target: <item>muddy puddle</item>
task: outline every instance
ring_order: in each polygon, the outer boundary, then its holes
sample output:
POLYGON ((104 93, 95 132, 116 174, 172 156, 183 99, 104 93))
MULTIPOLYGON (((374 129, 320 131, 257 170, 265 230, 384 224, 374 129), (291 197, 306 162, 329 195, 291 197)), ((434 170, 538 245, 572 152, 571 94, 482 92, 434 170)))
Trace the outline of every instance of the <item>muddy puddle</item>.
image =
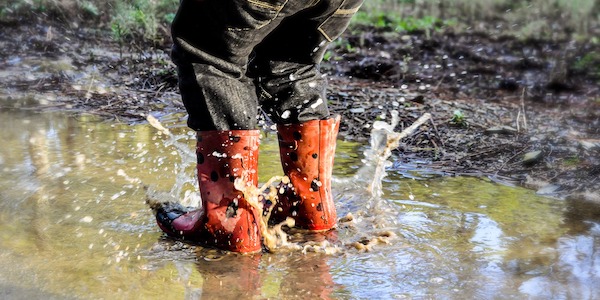
MULTIPOLYGON (((433 173, 393 165, 387 169, 381 185, 382 196, 376 198, 367 188, 373 179, 363 154, 368 145, 339 142, 333 183, 339 216, 353 215, 336 232, 323 236, 292 236, 299 240, 327 240, 341 250, 334 254, 306 251, 283 251, 251 256, 228 255, 164 239, 145 203, 148 190, 194 200, 193 157, 178 145, 194 146, 194 134, 184 127, 183 115, 157 116, 179 138, 176 146, 148 124, 129 125, 101 121, 93 117, 47 112, 41 113, 20 109, 0 109, 0 294, 4 299, 136 299, 143 298, 200 299, 290 299, 383 299, 426 298, 459 299, 525 298, 600 299, 600 207, 586 202, 566 201, 542 197, 529 190, 494 183, 489 180, 469 177, 443 177, 433 173), (368 244, 387 231, 382 242, 368 244)), ((259 172, 261 183, 280 173, 275 135, 267 134, 262 140, 259 172)))

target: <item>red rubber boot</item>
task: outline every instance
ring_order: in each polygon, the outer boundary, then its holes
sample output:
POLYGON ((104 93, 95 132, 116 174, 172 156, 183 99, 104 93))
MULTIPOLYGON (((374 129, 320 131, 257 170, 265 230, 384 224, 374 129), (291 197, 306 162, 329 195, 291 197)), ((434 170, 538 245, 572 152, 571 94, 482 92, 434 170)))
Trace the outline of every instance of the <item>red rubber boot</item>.
POLYGON ((279 195, 279 201, 272 210, 270 223, 277 223, 288 217, 294 218, 297 227, 317 231, 326 231, 336 226, 336 211, 331 192, 331 180, 336 143, 336 138, 339 130, 340 116, 324 120, 315 120, 299 124, 277 125, 281 160, 284 172, 290 179, 290 184, 284 187, 284 193, 279 195))
POLYGON ((175 237, 194 240, 206 245, 233 252, 248 253, 261 251, 260 216, 259 210, 251 206, 244 198, 243 193, 234 187, 234 179, 241 178, 249 185, 256 186, 258 181, 257 168, 258 164, 259 130, 235 130, 233 131, 208 131, 198 132, 197 153, 197 166, 202 205, 201 209, 197 210, 187 211, 182 207, 164 207, 157 210, 157 221, 162 230, 168 234, 175 237))

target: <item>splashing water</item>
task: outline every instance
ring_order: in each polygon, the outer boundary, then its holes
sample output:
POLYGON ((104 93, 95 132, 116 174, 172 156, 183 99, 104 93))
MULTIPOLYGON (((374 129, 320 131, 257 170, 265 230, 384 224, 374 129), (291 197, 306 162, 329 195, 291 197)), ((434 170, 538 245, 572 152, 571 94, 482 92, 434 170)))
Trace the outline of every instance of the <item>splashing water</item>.
POLYGON ((398 115, 398 111, 391 111, 392 118, 390 124, 383 121, 375 121, 371 132, 370 141, 370 148, 365 151, 365 159, 363 159, 364 167, 360 169, 358 174, 362 178, 372 178, 367 188, 373 198, 379 198, 383 195, 382 186, 382 181, 386 175, 385 168, 392 164, 388 159, 391 155, 392 149, 397 148, 400 140, 399 133, 393 131, 398 124, 399 120, 398 115), (373 173, 372 177, 368 173, 373 173))
POLYGON ((387 160, 392 155, 392 150, 397 148, 400 144, 400 140, 413 133, 417 127, 428 121, 431 117, 428 112, 421 117, 411 126, 401 132, 395 132, 394 129, 399 123, 398 111, 394 110, 391 113, 392 119, 390 123, 379 121, 374 121, 370 139, 370 148, 365 153, 365 158, 362 162, 366 164, 359 172, 359 176, 363 178, 367 178, 368 173, 373 173, 372 179, 367 188, 373 198, 379 198, 383 195, 382 182, 386 175, 385 168, 391 166, 392 162, 387 160))
POLYGON ((268 223, 271 213, 270 209, 265 212, 264 201, 271 201, 274 205, 278 200, 277 194, 278 188, 274 184, 288 184, 290 179, 286 176, 273 176, 260 188, 252 185, 248 185, 243 178, 237 178, 234 182, 234 187, 243 193, 247 203, 256 209, 262 217, 260 220, 260 227, 264 245, 270 252, 282 247, 291 248, 295 248, 293 244, 288 242, 288 236, 281 227, 286 226, 290 228, 294 227, 295 223, 294 219, 289 218, 278 224, 269 228, 268 223), (269 192, 265 193, 268 188, 269 192))
POLYGON ((356 216, 349 214, 350 224, 357 227, 361 227, 360 231, 367 232, 371 237, 352 244, 356 249, 369 251, 374 244, 387 243, 396 236, 398 218, 401 213, 396 205, 382 198, 383 194, 382 182, 387 175, 386 170, 392 163, 389 159, 392 154, 392 150, 398 147, 402 139, 410 135, 421 125, 431 118, 431 114, 424 114, 410 126, 401 132, 394 131, 399 122, 398 112, 394 110, 391 113, 391 119, 389 123, 382 121, 375 121, 371 132, 369 148, 364 153, 363 164, 354 177, 346 181, 344 186, 361 187, 362 191, 355 188, 344 192, 350 195, 357 195, 365 200, 359 200, 362 205, 350 209, 356 213, 356 216))
MULTIPOLYGON (((396 237, 388 222, 383 222, 376 216, 383 215, 390 215, 388 211, 382 211, 383 200, 382 181, 386 175, 385 168, 391 165, 389 159, 393 149, 397 148, 401 139, 411 134, 419 126, 431 118, 429 114, 424 115, 411 126, 401 132, 395 132, 394 128, 399 124, 398 111, 391 111, 391 123, 380 121, 374 122, 370 140, 370 148, 365 151, 364 165, 359 170, 352 180, 351 186, 362 186, 364 190, 371 195, 365 205, 366 211, 357 211, 357 218, 350 212, 345 216, 339 219, 339 227, 354 231, 363 223, 371 224, 364 227, 377 228, 377 231, 369 232, 363 228, 358 231, 363 235, 357 238, 354 234, 346 241, 332 242, 325 238, 318 241, 290 241, 290 234, 302 234, 302 231, 294 229, 294 220, 289 218, 277 225, 269 226, 268 222, 271 212, 265 209, 263 203, 269 201, 274 204, 278 201, 278 191, 280 185, 289 183, 287 176, 273 176, 266 183, 259 187, 249 185, 240 177, 234 183, 235 188, 242 192, 246 201, 264 217, 260 220, 264 246, 271 252, 280 251, 288 251, 317 252, 329 254, 339 253, 345 248, 354 248, 360 251, 368 251, 377 244, 386 244, 396 237), (368 184, 364 185, 365 178, 370 178, 368 184), (284 231, 284 227, 292 229, 284 231)), ((170 191, 165 193, 148 188, 147 192, 148 204, 152 207, 156 207, 165 203, 172 202, 181 204, 190 208, 197 208, 201 203, 199 194, 189 191, 185 191, 183 199, 179 198, 183 191, 183 186, 187 183, 191 183, 194 178, 185 172, 185 161, 194 161, 195 155, 180 139, 184 136, 174 135, 155 118, 149 114, 147 121, 163 135, 167 137, 164 141, 164 147, 172 146, 176 149, 182 161, 176 172, 176 181, 170 191)))
POLYGON ((164 147, 174 147, 182 162, 176 166, 175 175, 176 173, 175 183, 168 192, 163 192, 155 190, 151 187, 147 187, 147 199, 151 208, 166 202, 175 202, 187 207, 197 207, 201 204, 199 193, 194 193, 189 190, 184 191, 184 187, 188 185, 196 186, 196 177, 190 176, 185 172, 186 162, 195 160, 195 153, 185 144, 179 140, 187 137, 182 135, 176 135, 166 128, 152 115, 148 115, 147 120, 149 124, 159 131, 159 133, 167 137, 163 142, 164 147), (183 199, 181 196, 183 193, 183 199))

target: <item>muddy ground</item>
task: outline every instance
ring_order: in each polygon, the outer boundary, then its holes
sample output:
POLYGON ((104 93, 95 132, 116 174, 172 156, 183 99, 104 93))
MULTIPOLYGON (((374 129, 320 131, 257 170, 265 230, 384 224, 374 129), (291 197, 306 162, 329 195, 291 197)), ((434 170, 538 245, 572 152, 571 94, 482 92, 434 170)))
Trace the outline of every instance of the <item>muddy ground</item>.
MULTIPOLYGON (((425 112, 431 113, 433 118, 397 148, 401 160, 394 164, 395 169, 407 164, 417 169, 427 169, 450 175, 469 175, 486 177, 500 182, 523 185, 542 193, 559 197, 580 197, 600 202, 600 45, 585 39, 544 40, 515 38, 501 33, 440 30, 430 33, 424 32, 400 33, 380 28, 358 27, 351 30, 331 48, 323 67, 330 80, 329 102, 331 110, 343 116, 341 138, 366 142, 374 119, 389 118, 391 109, 399 111, 401 120, 398 130, 410 125, 425 112)), ((91 113, 122 122, 140 122, 147 113, 158 115, 184 111, 177 93, 175 71, 168 58, 169 40, 153 45, 143 45, 132 40, 120 45, 107 32, 73 24, 56 23, 42 19, 5 21, 0 24, 0 96, 2 109, 66 110, 76 113, 91 113), (16 99, 31 99, 28 104, 16 99)))

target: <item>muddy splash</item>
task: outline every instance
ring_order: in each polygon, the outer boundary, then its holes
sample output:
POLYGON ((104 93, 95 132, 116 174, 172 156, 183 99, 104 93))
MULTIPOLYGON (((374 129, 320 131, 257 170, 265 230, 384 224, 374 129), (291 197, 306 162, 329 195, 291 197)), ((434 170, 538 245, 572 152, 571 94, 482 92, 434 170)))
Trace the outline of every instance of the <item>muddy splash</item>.
MULTIPOLYGON (((281 184, 289 183, 287 176, 277 175, 271 177, 263 184, 258 187, 246 184, 240 177, 234 183, 235 188, 242 192, 249 204, 259 211, 263 241, 263 245, 266 251, 271 252, 291 251, 312 252, 331 254, 338 254, 349 248, 353 248, 362 251, 369 251, 378 244, 389 244, 396 236, 395 232, 388 230, 368 233, 364 231, 360 237, 354 237, 355 241, 332 240, 325 238, 317 238, 317 241, 310 239, 314 236, 302 230, 294 228, 294 219, 288 218, 279 224, 270 227, 269 222, 271 212, 263 203, 272 203, 271 208, 276 207, 281 184), (290 240, 290 235, 296 235, 295 241, 290 240), (309 236, 309 239, 298 237, 309 236)), ((392 118, 391 123, 380 121, 375 123, 372 135, 370 148, 365 151, 364 165, 357 173, 352 184, 364 187, 365 191, 371 193, 366 208, 373 210, 368 215, 378 215, 380 207, 377 203, 382 202, 381 196, 383 192, 380 184, 386 174, 384 169, 392 164, 388 160, 391 155, 391 151, 397 147, 401 139, 411 134, 419 126, 430 119, 430 115, 426 114, 411 126, 402 132, 393 132, 398 122, 398 111, 391 111, 392 118), (373 178, 365 187, 364 178, 373 178)), ((154 210, 164 205, 180 204, 189 209, 198 209, 200 204, 199 198, 188 191, 184 195, 181 201, 176 196, 182 192, 182 183, 189 183, 189 180, 181 181, 176 179, 175 186, 167 193, 161 193, 151 188, 147 189, 147 202, 150 208, 154 210)), ((147 115, 147 122, 161 134, 166 136, 165 146, 174 146, 180 156, 182 162, 189 161, 192 165, 194 156, 188 149, 187 145, 178 141, 183 138, 187 140, 187 136, 178 136, 173 134, 151 115, 147 115)), ((342 226, 356 230, 355 219, 351 211, 345 216, 339 219, 338 223, 342 226)), ((178 172, 186 172, 184 167, 178 172)))

